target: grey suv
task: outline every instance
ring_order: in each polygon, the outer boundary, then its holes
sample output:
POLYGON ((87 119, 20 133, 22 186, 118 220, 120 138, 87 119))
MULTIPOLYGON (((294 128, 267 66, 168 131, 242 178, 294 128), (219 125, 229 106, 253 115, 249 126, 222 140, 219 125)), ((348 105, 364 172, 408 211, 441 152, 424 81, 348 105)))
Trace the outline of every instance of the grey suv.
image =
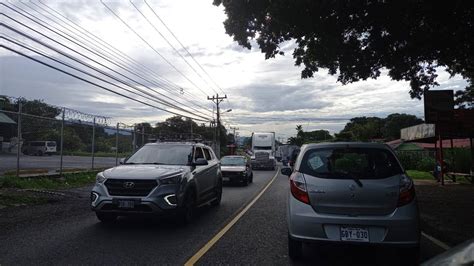
POLYGON ((219 162, 211 148, 203 144, 191 143, 152 143, 144 146, 118 166, 104 171, 97 174, 96 183, 91 192, 91 207, 101 222, 113 222, 118 216, 146 214, 174 214, 180 222, 187 223, 192 220, 195 208, 206 204, 219 205, 221 200, 222 190, 222 176, 219 162))

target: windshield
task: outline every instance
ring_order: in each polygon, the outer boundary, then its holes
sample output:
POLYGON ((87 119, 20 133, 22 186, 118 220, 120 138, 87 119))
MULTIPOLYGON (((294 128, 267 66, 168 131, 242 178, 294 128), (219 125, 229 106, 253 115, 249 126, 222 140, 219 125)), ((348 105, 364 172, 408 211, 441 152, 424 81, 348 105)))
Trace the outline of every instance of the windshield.
POLYGON ((246 164, 245 161, 245 159, 241 157, 223 157, 221 160, 221 165, 230 166, 241 166, 246 164))
POLYGON ((254 149, 257 150, 270 150, 273 148, 270 146, 254 146, 254 149))
POLYGON ((55 147, 56 146, 56 142, 50 141, 46 143, 46 146, 51 147, 55 147))
POLYGON ((186 145, 149 145, 143 147, 130 157, 126 162, 126 164, 152 164, 175 165, 188 165, 191 157, 191 147, 186 145))
POLYGON ((328 148, 326 149, 314 149, 306 152, 300 166, 300 172, 314 176, 325 178, 348 178, 373 179, 384 178, 403 173, 401 168, 393 155, 388 150, 369 148, 328 148))

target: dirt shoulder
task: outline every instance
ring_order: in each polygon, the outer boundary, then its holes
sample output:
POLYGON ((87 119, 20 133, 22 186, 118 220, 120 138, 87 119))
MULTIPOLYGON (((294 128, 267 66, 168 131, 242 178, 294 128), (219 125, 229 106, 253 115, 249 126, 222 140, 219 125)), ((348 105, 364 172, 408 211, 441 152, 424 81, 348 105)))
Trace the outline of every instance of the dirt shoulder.
POLYGON ((448 183, 444 187, 433 181, 416 181, 415 185, 420 210, 421 226, 423 231, 451 245, 455 245, 474 237, 474 213, 473 209, 474 199, 474 185, 448 183))

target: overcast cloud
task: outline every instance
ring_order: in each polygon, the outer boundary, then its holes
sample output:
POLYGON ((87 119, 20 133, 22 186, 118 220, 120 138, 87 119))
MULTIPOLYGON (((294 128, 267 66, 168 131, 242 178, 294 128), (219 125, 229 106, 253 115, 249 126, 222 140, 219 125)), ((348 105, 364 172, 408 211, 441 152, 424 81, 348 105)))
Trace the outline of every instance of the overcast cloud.
MULTIPOLYGON (((223 114, 224 122, 240 128, 241 135, 249 135, 251 131, 271 130, 285 138, 295 134, 295 126, 300 123, 305 130, 326 129, 337 133, 352 116, 384 116, 396 112, 423 115, 422 101, 411 99, 408 93, 410 85, 406 82, 394 82, 384 73, 379 79, 363 81, 343 86, 322 69, 313 79, 300 80, 301 69, 295 66, 291 54, 295 44, 288 42, 282 46, 286 54, 266 61, 256 46, 249 50, 239 46, 225 32, 223 25, 225 15, 221 7, 214 7, 211 0, 153 1, 149 0, 150 4, 229 97, 229 101, 222 104, 223 109, 233 108, 232 112, 223 114)), ((212 104, 205 97, 221 92, 208 78, 201 79, 147 23, 128 1, 104 1, 114 10, 182 73, 196 84, 199 89, 184 78, 110 13, 98 0, 83 1, 43 1, 80 25, 110 43, 147 68, 183 88, 186 96, 196 104, 207 108, 206 114, 212 115, 212 104)), ((114 117, 115 120, 129 123, 146 121, 152 123, 163 121, 169 114, 128 100, 43 66, 5 50, 0 50, 0 94, 25 97, 31 99, 42 99, 49 103, 76 109, 84 112, 114 117)), ((192 64, 191 59, 153 15, 142 1, 133 1, 155 25, 192 64)), ((463 89, 467 83, 458 76, 450 79, 447 73, 440 70, 439 89, 463 89)), ((151 83, 142 81, 146 86, 158 91, 177 101, 184 101, 175 87, 170 95, 170 87, 157 86, 157 80, 151 83)), ((133 75, 91 53, 91 58, 126 76, 133 75)), ((123 65, 148 80, 156 79, 156 75, 142 70, 137 70, 135 66, 127 62, 123 65)), ((69 44, 74 49, 67 52, 76 56, 75 52, 88 53, 84 48, 69 44)), ((10 11, 4 12, 29 25, 34 24, 10 11)), ((32 35, 59 48, 54 42, 27 30, 32 35)), ((12 32, 2 28, 2 34, 24 40, 12 32)), ((19 2, 12 2, 33 14, 40 15, 19 2)), ((51 55, 71 63, 56 53, 49 51, 51 55)), ((59 41, 67 43, 63 38, 55 37, 59 41)), ((51 35, 49 31, 42 29, 45 34, 51 35)), ((7 20, 21 30, 26 30, 7 20)), ((90 63, 96 67, 104 67, 94 63, 90 63)), ((113 83, 117 81, 104 78, 113 83)), ((134 84, 146 90, 142 85, 134 84)), ((80 77, 85 75, 76 72, 80 77)))

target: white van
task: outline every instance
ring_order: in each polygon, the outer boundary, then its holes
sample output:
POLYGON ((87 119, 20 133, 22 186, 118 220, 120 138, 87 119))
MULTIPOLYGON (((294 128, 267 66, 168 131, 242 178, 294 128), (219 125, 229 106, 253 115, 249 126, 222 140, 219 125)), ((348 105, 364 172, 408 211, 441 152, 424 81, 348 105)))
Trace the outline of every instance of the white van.
POLYGON ((43 156, 44 154, 51 155, 57 152, 56 142, 54 141, 29 141, 24 144, 22 150, 24 155, 32 155, 43 156))

